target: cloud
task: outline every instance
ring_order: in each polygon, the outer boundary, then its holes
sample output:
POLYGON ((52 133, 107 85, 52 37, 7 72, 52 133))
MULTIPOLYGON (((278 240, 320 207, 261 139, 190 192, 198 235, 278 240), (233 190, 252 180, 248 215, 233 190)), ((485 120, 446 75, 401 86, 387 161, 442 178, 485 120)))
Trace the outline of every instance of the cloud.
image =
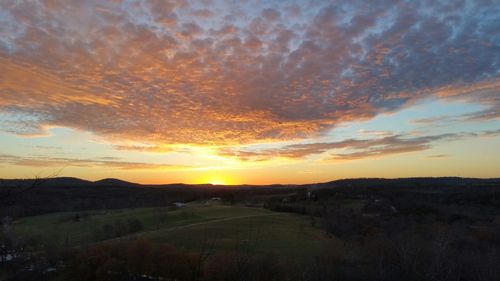
POLYGON ((194 152, 188 147, 183 147, 163 145, 141 144, 113 144, 112 146, 114 150, 125 151, 137 151, 141 152, 164 153, 174 152, 178 153, 185 153, 190 154, 194 152))
POLYGON ((210 18, 214 16, 214 14, 211 10, 207 9, 200 9, 196 10, 193 10, 192 14, 198 17, 206 18, 210 18))
MULTIPOLYGON (((303 159, 313 155, 326 154, 326 161, 337 160, 351 160, 378 157, 382 157, 387 155, 428 150, 436 143, 440 141, 453 141, 473 137, 492 137, 500 135, 500 130, 495 130, 491 131, 484 131, 477 133, 451 133, 423 136, 414 136, 410 137, 403 134, 392 135, 384 134, 379 134, 377 138, 361 139, 350 139, 334 142, 308 143, 287 145, 279 148, 252 150, 228 147, 220 148, 217 153, 222 156, 238 158, 243 161, 264 161, 276 158, 303 159), (339 151, 348 151, 346 152, 337 152, 339 151)), ((428 156, 437 158, 439 156, 428 156)))
POLYGON ((24 135, 42 134, 47 127, 61 126, 90 131, 113 142, 118 140, 141 141, 156 144, 230 145, 278 140, 298 140, 322 135, 343 122, 366 120, 378 115, 407 107, 424 98, 458 99, 485 105, 487 110, 467 117, 472 121, 498 119, 500 110, 499 7, 493 2, 436 1, 428 2, 384 0, 376 1, 337 1, 333 6, 319 2, 290 4, 280 2, 265 6, 258 2, 236 4, 230 1, 212 4, 210 8, 185 1, 88 1, 66 2, 1 1, 0 6, 0 121, 3 131, 24 135))
POLYGON ((18 166, 33 167, 69 167, 67 166, 76 167, 102 167, 125 170, 139 170, 158 169, 177 170, 190 168, 191 166, 152 163, 140 162, 134 162, 120 161, 119 158, 113 157, 103 157, 96 159, 79 159, 59 157, 42 157, 20 156, 5 154, 0 154, 0 159, 2 163, 4 163, 18 166))
POLYGON ((448 158, 450 156, 446 154, 433 154, 435 155, 431 155, 427 156, 427 158, 438 159, 448 158))
POLYGON ((493 130, 485 131, 481 134, 480 135, 484 137, 495 137, 500 136, 500 129, 496 130, 493 130))
POLYGON ((434 117, 424 118, 415 119, 410 121, 412 124, 429 126, 430 125, 435 125, 443 123, 458 122, 460 119, 454 116, 446 116, 442 115, 444 116, 438 116, 434 117))
POLYGON ((426 150, 431 148, 431 143, 438 140, 453 139, 458 137, 452 134, 445 134, 445 135, 411 138, 391 137, 385 138, 369 143, 368 141, 368 145, 348 147, 355 152, 337 153, 333 154, 332 160, 351 160, 386 156, 386 155, 406 153, 426 150))
POLYGON ((267 8, 262 10, 261 14, 266 20, 273 21, 278 20, 279 16, 280 18, 280 14, 279 12, 275 10, 270 8, 267 8))

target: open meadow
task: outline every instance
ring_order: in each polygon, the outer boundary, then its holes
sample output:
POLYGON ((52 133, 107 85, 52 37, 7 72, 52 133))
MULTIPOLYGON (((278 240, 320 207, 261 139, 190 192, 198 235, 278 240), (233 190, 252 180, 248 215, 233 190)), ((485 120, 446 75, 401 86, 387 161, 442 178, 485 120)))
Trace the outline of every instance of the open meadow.
POLYGON ((59 248, 70 247, 83 247, 98 243, 103 243, 141 239, 147 240, 160 244, 171 244, 182 249, 197 251, 207 243, 216 250, 230 251, 242 246, 249 247, 252 252, 271 254, 281 257, 292 258, 297 257, 306 258, 319 253, 328 238, 323 230, 312 226, 315 222, 308 217, 296 214, 275 212, 266 209, 224 205, 216 203, 209 204, 194 203, 175 209, 165 207, 125 209, 104 211, 100 210, 76 212, 64 212, 21 218, 13 223, 13 231, 21 236, 32 236, 37 237, 42 241, 49 241, 59 248), (135 223, 135 230, 126 229, 135 223))

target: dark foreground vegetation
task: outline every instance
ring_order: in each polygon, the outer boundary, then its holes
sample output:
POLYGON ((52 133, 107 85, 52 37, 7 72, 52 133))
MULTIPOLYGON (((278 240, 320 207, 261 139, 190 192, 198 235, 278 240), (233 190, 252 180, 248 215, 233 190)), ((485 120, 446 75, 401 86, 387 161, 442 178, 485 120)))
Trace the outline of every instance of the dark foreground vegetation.
POLYGON ((179 185, 145 186, 114 180, 91 182, 67 178, 59 178, 43 181, 3 181, 0 190, 0 214, 2 218, 2 231, 0 239, 0 280, 411 280, 500 280, 500 179, 485 180, 456 178, 376 179, 342 180, 323 184, 288 186, 245 186, 229 187, 205 185, 199 186, 179 185), (292 247, 303 239, 322 244, 317 250, 306 244, 284 255, 284 248, 278 248, 281 236, 292 247), (258 235, 227 236, 228 230, 244 224, 258 235), (48 217, 70 230, 56 237, 53 223, 41 224, 48 217), (71 228, 94 225, 94 230, 82 229, 78 232, 90 234, 76 239, 69 235, 71 228), (137 211, 124 212, 112 215, 115 209, 137 208, 137 211), (192 248, 182 242, 186 236, 194 239, 192 248), (277 224, 287 222, 286 228, 267 228, 277 224), (275 243, 270 243, 256 236, 275 238, 275 243), (232 218, 221 217, 221 211, 232 213, 232 218), (36 227, 48 235, 27 231, 36 227), (203 207, 184 207, 193 204, 203 207))

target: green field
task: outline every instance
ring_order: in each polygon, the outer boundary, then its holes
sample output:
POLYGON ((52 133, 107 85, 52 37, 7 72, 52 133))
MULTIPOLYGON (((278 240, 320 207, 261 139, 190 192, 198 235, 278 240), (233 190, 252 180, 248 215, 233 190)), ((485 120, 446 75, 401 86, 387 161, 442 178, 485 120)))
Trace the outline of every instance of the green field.
POLYGON ((278 256, 291 258, 296 257, 306 258, 319 252, 328 240, 323 231, 311 225, 310 217, 293 214, 273 212, 265 209, 238 206, 191 204, 185 207, 175 210, 167 210, 167 208, 147 208, 127 209, 107 211, 90 211, 75 213, 57 213, 24 218, 14 223, 14 230, 18 235, 29 236, 34 235, 56 244, 60 247, 76 247, 121 240, 132 239, 147 239, 157 243, 169 243, 186 250, 198 250, 205 244, 213 245, 215 250, 235 250, 242 247, 249 247, 251 251, 262 253, 272 253, 278 256), (95 234, 106 224, 112 224, 118 220, 125 221, 131 218, 139 219, 143 226, 140 232, 106 240, 99 239, 95 234), (78 220, 68 220, 77 214, 84 218, 78 220))

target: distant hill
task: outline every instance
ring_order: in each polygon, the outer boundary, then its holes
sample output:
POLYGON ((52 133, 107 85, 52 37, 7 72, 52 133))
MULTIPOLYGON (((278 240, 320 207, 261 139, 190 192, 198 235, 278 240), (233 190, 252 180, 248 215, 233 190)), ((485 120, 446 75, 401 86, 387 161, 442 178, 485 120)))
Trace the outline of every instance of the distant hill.
POLYGON ((500 184, 500 178, 490 178, 486 179, 474 178, 448 177, 416 177, 414 178, 397 178, 393 179, 377 178, 365 178, 345 179, 337 180, 325 183, 320 183, 316 186, 329 187, 350 187, 354 186, 373 187, 439 187, 460 186, 482 184, 480 185, 489 184, 500 184))
POLYGON ((500 190, 500 179, 481 179, 452 177, 432 178, 409 178, 391 179, 371 178, 338 180, 324 183, 296 185, 249 185, 227 186, 205 184, 199 185, 180 184, 144 185, 111 178, 100 180, 94 182, 70 177, 43 179, 34 187, 35 180, 29 179, 22 180, 6 179, 0 179, 0 214, 20 217, 53 212, 98 209, 111 209, 164 206, 177 202, 187 202, 217 197, 229 203, 267 202, 275 200, 281 201, 284 196, 294 196, 307 194, 307 191, 314 190, 316 195, 320 197, 330 196, 338 192, 350 197, 382 196, 388 198, 410 198, 423 197, 427 200, 450 200, 455 203, 465 201, 483 201, 492 196, 496 198, 496 190, 500 190))
MULTIPOLYGON (((258 185, 233 185, 229 186, 205 184, 184 184, 180 183, 174 184, 142 184, 130 182, 114 178, 108 178, 96 181, 91 181, 70 177, 56 177, 58 178, 41 179, 44 187, 112 187, 116 188, 121 187, 145 187, 168 188, 166 187, 177 188, 187 187, 194 188, 252 188, 259 187, 278 188, 301 187, 313 188, 314 187, 342 187, 361 186, 365 187, 400 186, 402 187, 409 186, 413 187, 418 186, 456 186, 480 184, 500 184, 500 178, 490 178, 486 179, 474 178, 448 177, 430 177, 398 178, 391 179, 381 178, 363 178, 341 179, 323 183, 290 185, 282 184, 258 185)), ((13 187, 20 185, 26 186, 33 183, 34 179, 0 179, 0 187, 13 187)))
POLYGON ((119 179, 111 178, 107 178, 105 179, 104 179, 93 182, 92 183, 93 186, 102 186, 121 187, 137 187, 142 185, 134 183, 133 183, 126 181, 121 180, 119 179))
POLYGON ((0 187, 6 187, 27 186, 31 185, 37 181, 45 186, 56 187, 66 187, 73 186, 71 187, 80 186, 78 187, 85 186, 92 186, 93 182, 77 178, 69 177, 59 177, 55 178, 42 179, 44 178, 36 179, 0 179, 0 187))

